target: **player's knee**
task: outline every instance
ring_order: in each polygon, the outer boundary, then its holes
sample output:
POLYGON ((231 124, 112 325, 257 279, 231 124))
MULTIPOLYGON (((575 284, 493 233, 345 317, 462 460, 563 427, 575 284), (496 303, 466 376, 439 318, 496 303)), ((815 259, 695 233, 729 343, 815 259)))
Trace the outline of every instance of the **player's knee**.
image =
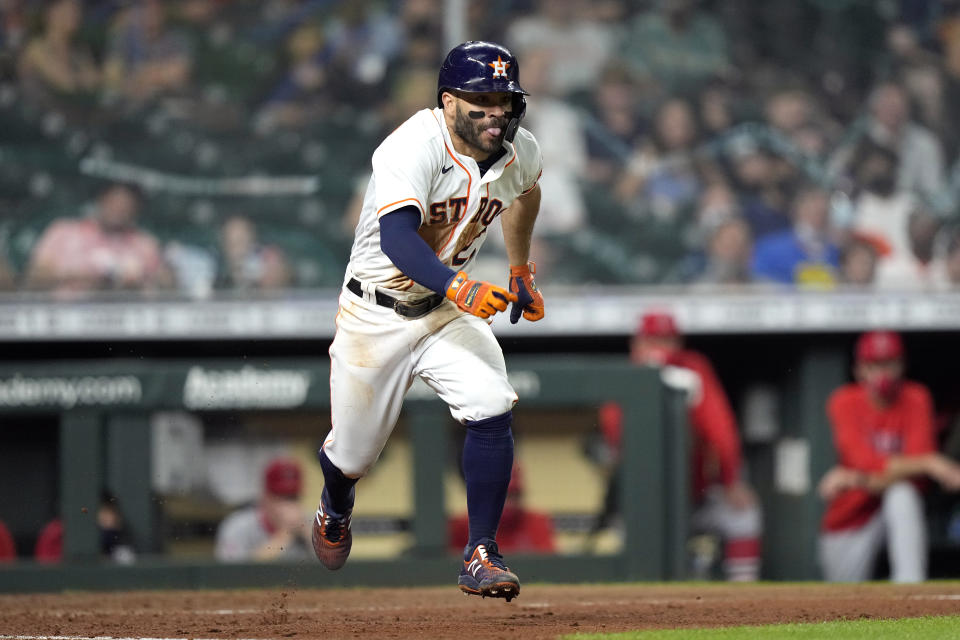
POLYGON ((762 517, 759 505, 754 505, 736 510, 730 509, 724 516, 722 520, 723 524, 723 529, 722 534, 728 540, 735 539, 758 538, 762 532, 762 517))
POLYGON ((334 447, 326 446, 318 454, 318 458, 324 471, 334 470, 349 479, 358 479, 366 475, 376 460, 378 454, 368 455, 362 455, 355 452, 349 456, 342 455, 334 447))
POLYGON ((911 507, 922 503, 922 498, 920 493, 916 486, 910 481, 904 480, 891 485, 884 491, 883 498, 884 505, 911 507))
POLYGON ((895 483, 885 490, 882 499, 882 508, 884 513, 896 519, 901 518, 914 519, 923 515, 923 499, 918 489, 912 482, 904 480, 895 483))
POLYGON ((469 405, 458 409, 451 409, 454 418, 464 424, 489 420, 510 413, 517 400, 517 396, 512 389, 502 390, 480 393, 469 401, 469 405))

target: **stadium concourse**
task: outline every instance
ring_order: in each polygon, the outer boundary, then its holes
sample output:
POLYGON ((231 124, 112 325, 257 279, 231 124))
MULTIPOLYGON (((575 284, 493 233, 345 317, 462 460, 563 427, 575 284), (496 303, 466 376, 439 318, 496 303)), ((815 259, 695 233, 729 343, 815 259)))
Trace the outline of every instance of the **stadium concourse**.
POLYGON ((867 585, 603 585, 565 586, 525 585, 523 595, 511 603, 467 597, 450 588, 315 590, 278 589, 262 591, 129 592, 0 596, 0 640, 147 638, 321 638, 333 640, 356 637, 458 639, 468 636, 531 640, 551 640, 570 634, 618 632, 641 629, 694 628, 858 619, 885 619, 956 614, 960 591, 957 582, 909 586, 867 585))

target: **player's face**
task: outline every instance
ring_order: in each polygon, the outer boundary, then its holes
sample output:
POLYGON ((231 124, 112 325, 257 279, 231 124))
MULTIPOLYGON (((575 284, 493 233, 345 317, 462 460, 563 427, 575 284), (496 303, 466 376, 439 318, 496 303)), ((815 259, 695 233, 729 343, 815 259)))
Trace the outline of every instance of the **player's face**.
POLYGON ((859 379, 876 399, 885 404, 892 402, 896 399, 900 389, 903 371, 903 362, 899 359, 878 361, 862 361, 857 363, 856 374, 859 379))
POLYGON ((656 366, 663 366, 671 356, 682 347, 680 339, 676 337, 658 336, 638 336, 633 339, 631 346, 631 358, 635 363, 656 366))
POLYGON ((903 369, 903 364, 901 360, 897 359, 892 360, 872 361, 867 361, 858 363, 858 369, 857 373, 860 379, 868 384, 873 383, 879 380, 888 379, 898 380, 902 377, 903 369))
POLYGON ((493 153, 500 149, 509 119, 513 96, 507 92, 491 92, 489 93, 458 93, 455 98, 456 112, 454 122, 454 133, 469 145, 479 149, 488 154, 493 153))

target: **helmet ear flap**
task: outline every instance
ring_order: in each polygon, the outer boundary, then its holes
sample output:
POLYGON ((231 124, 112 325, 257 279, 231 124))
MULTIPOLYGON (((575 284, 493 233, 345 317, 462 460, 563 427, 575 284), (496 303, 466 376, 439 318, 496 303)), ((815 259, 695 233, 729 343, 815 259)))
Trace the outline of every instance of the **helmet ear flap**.
POLYGON ((509 142, 513 142, 521 121, 525 115, 526 105, 526 101, 524 95, 519 93, 513 93, 512 115, 506 127, 504 135, 504 139, 509 142))

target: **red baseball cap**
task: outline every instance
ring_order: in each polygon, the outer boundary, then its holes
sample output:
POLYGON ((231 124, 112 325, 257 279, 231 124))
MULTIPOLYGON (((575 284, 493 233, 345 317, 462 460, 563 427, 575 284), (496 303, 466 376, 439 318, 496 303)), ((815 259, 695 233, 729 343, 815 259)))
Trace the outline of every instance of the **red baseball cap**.
POLYGON ((680 334, 673 315, 667 312, 656 311, 643 314, 638 330, 639 334, 646 337, 679 337, 680 334))
POLYGON ((302 487, 302 472, 298 462, 288 458, 279 458, 272 461, 266 468, 264 474, 264 487, 267 492, 275 495, 289 497, 299 497, 302 487))
POLYGON ((856 344, 856 357, 858 361, 870 362, 899 359, 903 357, 904 350, 900 334, 889 331, 871 331, 861 335, 856 344))

